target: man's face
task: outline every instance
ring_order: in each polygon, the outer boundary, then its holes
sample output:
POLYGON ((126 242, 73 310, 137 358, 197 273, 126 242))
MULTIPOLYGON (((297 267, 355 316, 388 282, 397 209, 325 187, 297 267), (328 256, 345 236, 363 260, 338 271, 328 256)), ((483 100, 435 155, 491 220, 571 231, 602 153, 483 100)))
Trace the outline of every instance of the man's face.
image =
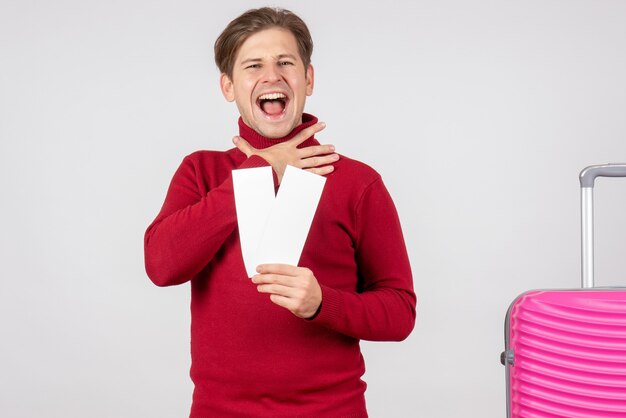
POLYGON ((277 28, 271 28, 253 34, 241 45, 234 63, 232 79, 223 73, 220 80, 223 95, 229 101, 235 101, 244 122, 257 132, 269 138, 279 138, 285 136, 301 123, 306 97, 311 95, 313 90, 313 66, 305 68, 299 53, 295 37, 290 31, 277 28))

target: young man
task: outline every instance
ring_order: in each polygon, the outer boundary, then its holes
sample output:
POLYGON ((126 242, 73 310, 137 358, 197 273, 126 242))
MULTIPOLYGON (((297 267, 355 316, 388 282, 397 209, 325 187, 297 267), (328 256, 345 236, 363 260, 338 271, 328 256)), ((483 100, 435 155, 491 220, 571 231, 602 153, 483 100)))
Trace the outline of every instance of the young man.
POLYGON ((235 102, 241 115, 236 147, 225 152, 199 151, 186 157, 173 178, 162 209, 145 234, 146 271, 156 285, 167 286, 192 281, 191 376, 195 386, 190 417, 367 417, 364 396, 366 385, 361 379, 365 369, 358 340, 402 340, 410 334, 415 321, 415 301, 410 268, 396 209, 379 175, 366 165, 334 153, 332 145, 320 145, 313 136, 324 127, 314 116, 303 114, 306 98, 313 93, 314 73, 310 61, 313 44, 305 22, 287 10, 264 8, 248 11, 230 23, 215 43, 216 63, 222 73, 220 83, 225 99, 235 102), (278 188, 287 164, 326 176, 326 183, 298 265, 260 264, 254 277, 248 278, 242 258, 233 191, 232 170, 271 165, 278 188))

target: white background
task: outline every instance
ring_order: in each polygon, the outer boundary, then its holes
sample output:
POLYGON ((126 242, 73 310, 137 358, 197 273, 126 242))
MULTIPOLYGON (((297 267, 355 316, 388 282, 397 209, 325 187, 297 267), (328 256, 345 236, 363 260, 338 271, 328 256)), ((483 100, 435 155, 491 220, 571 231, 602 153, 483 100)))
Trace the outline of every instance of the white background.
MULTIPOLYGON (((309 25, 315 41, 316 90, 306 107, 329 125, 318 139, 335 145, 340 152, 369 163, 382 174, 400 212, 419 297, 418 320, 413 334, 403 343, 362 343, 367 365, 367 398, 371 417, 503 417, 505 410, 504 368, 499 364, 506 309, 519 292, 535 288, 575 287, 579 285, 579 203, 577 174, 587 164, 626 161, 626 3, 620 0, 442 1, 284 1, 281 5, 299 13, 309 25)), ((189 285, 158 289, 147 279, 143 266, 143 232, 159 210, 173 172, 185 155, 198 149, 228 149, 236 132, 236 106, 226 103, 218 90, 218 73, 212 61, 212 43, 230 19, 262 2, 157 1, 0 0, 0 415, 4 417, 180 417, 188 415, 192 388, 189 378, 189 285)), ((613 179, 601 179, 596 187, 598 276, 602 285, 626 283, 623 238, 626 234, 626 186, 613 179)))

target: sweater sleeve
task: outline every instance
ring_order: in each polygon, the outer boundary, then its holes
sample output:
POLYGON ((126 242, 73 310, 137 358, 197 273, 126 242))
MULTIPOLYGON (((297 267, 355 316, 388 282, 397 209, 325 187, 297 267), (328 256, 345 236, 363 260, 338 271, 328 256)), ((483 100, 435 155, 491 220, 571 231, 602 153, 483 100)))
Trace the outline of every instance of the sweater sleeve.
POLYGON ((399 341, 405 339, 414 327, 416 312, 416 296, 413 289, 412 274, 398 215, 392 200, 381 179, 379 178, 368 186, 356 208, 355 226, 357 231, 355 256, 358 267, 360 284, 358 292, 349 292, 322 285, 322 307, 313 321, 336 331, 358 339, 377 341, 399 341))
MULTIPOLYGON (((199 182, 202 177, 197 164, 188 156, 183 161, 171 181, 164 203, 159 214, 147 229, 144 238, 144 250, 146 273, 157 286, 167 286, 180 284, 190 280, 210 262, 237 225, 233 188, 232 173, 218 186, 204 193, 199 186, 199 182)), ((252 156, 244 161, 238 168, 249 168, 269 165, 265 160, 257 156, 252 156)))

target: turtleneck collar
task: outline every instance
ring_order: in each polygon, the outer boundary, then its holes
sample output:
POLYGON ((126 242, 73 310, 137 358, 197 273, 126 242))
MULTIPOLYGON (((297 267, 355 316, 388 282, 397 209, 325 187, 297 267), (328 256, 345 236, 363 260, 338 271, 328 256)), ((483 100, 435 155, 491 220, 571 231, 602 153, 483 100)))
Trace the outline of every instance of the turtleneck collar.
MULTIPOLYGON (((287 141, 291 139, 304 129, 316 124, 319 120, 314 116, 303 112, 302 119, 303 123, 299 125, 290 133, 286 136, 281 138, 267 138, 246 125, 240 116, 238 123, 239 125, 239 135, 247 141, 253 147, 257 149, 263 149, 279 143, 287 141)), ((298 148, 302 148, 314 145, 319 145, 319 142, 312 136, 298 146, 298 148)))

